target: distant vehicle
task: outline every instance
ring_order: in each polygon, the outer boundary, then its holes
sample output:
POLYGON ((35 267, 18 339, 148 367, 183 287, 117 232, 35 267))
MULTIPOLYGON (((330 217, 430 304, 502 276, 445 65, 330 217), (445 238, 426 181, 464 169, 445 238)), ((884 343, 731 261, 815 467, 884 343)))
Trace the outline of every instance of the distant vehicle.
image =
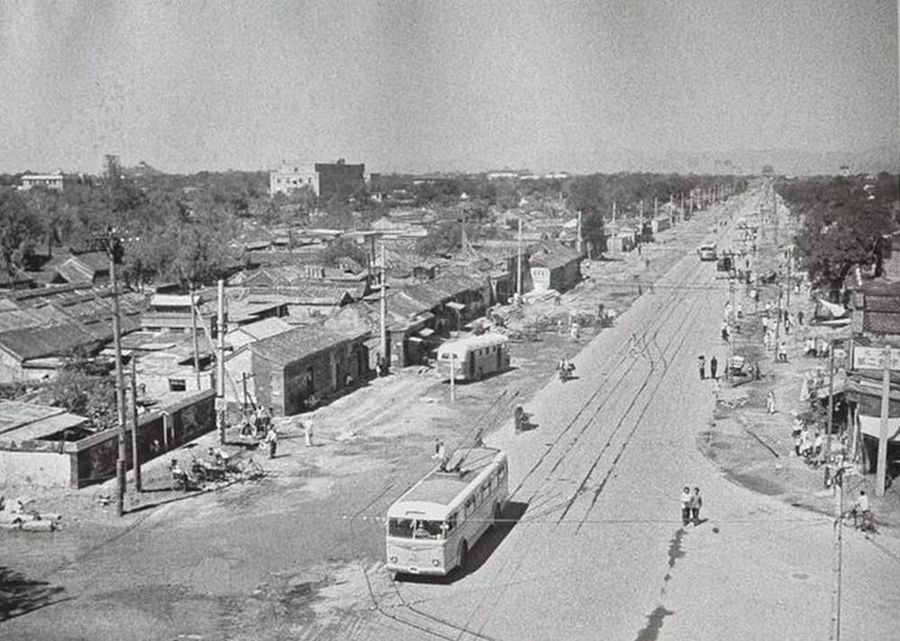
POLYGON ((507 337, 500 334, 488 333, 446 342, 438 348, 437 360, 440 373, 449 379, 452 375, 456 381, 464 381, 479 380, 484 376, 497 371, 502 371, 508 368, 510 361, 507 337))
POLYGON ((427 474, 390 506, 387 515, 386 552, 388 572, 445 576, 455 568, 465 568, 470 551, 489 527, 500 519, 508 498, 508 466, 506 454, 497 449, 484 447, 458 449, 450 459, 427 474))
POLYGON ((697 251, 701 261, 717 261, 717 248, 715 244, 704 244, 699 247, 697 251))

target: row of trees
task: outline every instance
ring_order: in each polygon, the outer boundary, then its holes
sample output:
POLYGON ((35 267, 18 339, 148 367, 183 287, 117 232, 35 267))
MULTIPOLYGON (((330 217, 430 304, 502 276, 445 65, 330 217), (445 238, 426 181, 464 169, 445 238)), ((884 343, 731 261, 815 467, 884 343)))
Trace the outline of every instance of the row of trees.
POLYGON ((802 218, 802 225, 795 239, 796 252, 814 287, 821 289, 834 301, 839 300, 846 279, 857 266, 875 268, 875 275, 880 276, 887 236, 896 230, 900 217, 900 177, 884 173, 872 180, 861 177, 824 177, 784 180, 777 184, 776 189, 795 214, 802 218))

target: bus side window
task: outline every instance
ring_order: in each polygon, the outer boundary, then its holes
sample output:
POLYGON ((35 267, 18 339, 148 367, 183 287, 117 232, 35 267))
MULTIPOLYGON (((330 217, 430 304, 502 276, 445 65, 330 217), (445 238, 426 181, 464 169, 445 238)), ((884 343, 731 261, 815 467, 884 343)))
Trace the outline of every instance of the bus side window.
POLYGON ((471 498, 465 503, 464 514, 466 517, 470 516, 473 511, 474 505, 474 498, 471 498))

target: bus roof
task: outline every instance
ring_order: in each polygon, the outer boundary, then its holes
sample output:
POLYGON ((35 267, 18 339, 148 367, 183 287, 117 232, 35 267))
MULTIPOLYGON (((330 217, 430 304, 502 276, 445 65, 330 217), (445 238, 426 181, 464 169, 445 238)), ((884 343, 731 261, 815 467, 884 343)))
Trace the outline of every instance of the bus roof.
POLYGON ((479 335, 475 335, 443 343, 438 350, 439 353, 448 353, 459 354, 467 352, 468 350, 504 344, 508 343, 508 339, 504 334, 490 333, 479 335))
POLYGON ((446 469, 453 470, 460 464, 459 471, 440 472, 436 467, 399 498, 388 510, 388 517, 406 517, 408 512, 418 512, 429 518, 442 518, 447 509, 456 497, 460 495, 481 472, 494 463, 505 459, 505 455, 497 448, 479 447, 481 448, 462 448, 456 451, 446 465, 446 469))

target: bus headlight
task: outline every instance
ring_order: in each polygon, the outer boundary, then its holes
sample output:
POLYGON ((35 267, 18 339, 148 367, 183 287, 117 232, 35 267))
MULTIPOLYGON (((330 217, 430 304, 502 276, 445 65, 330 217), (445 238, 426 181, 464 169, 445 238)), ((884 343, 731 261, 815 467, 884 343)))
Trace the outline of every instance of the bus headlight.
POLYGON ((388 560, 392 563, 397 563, 398 559, 396 556, 391 556, 388 560))
POLYGON ((440 563, 439 559, 433 559, 433 561, 432 562, 435 567, 437 567, 441 564, 440 563))

